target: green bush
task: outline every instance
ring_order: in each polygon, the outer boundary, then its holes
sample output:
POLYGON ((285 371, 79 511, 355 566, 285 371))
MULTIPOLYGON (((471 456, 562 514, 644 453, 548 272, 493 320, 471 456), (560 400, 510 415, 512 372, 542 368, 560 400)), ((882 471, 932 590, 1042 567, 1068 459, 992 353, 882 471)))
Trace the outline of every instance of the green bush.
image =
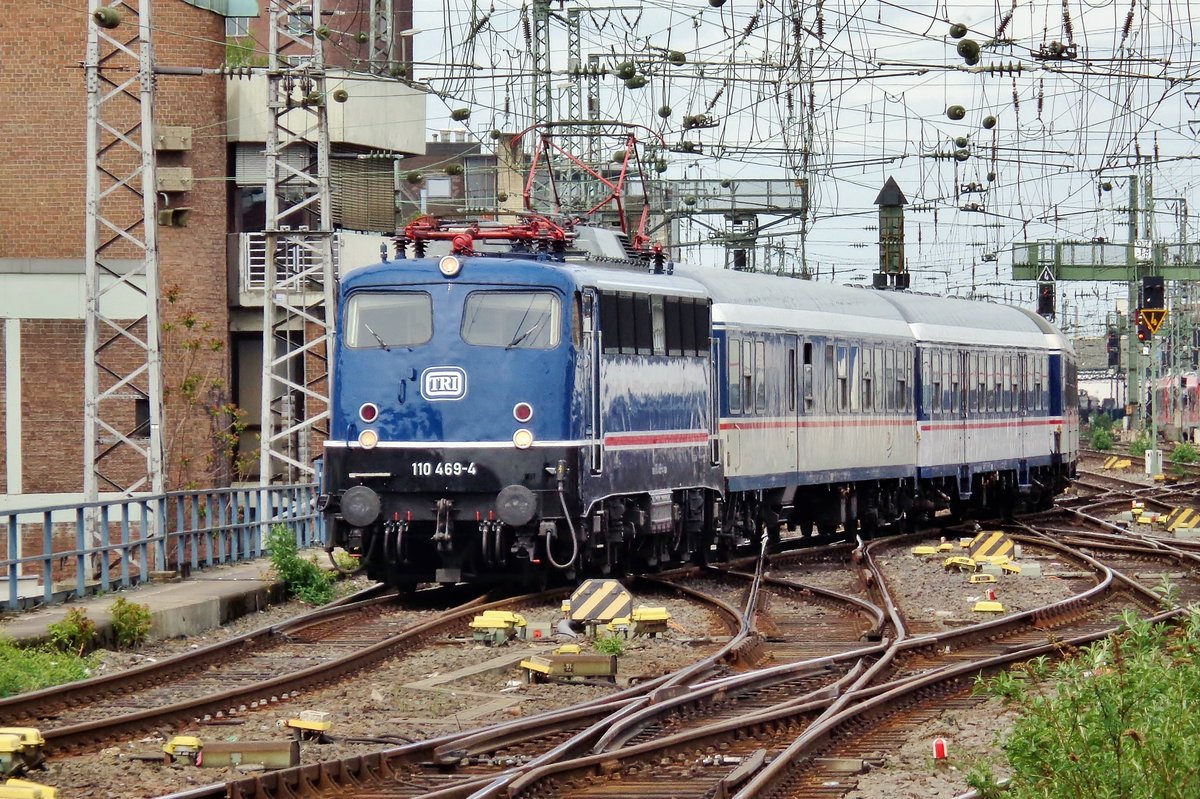
POLYGON ((1143 457, 1145 453, 1150 447, 1150 441, 1148 435, 1144 432, 1140 432, 1130 443, 1130 452, 1133 457, 1143 457))
POLYGON ((334 575, 322 569, 317 563, 315 557, 307 560, 301 557, 293 532, 286 525, 278 524, 271 528, 267 543, 274 572, 284 584, 289 596, 312 605, 324 605, 335 598, 334 575))
POLYGON ((20 647, 8 639, 0 639, 0 698, 87 678, 92 664, 90 660, 46 646, 33 648, 20 647))
POLYGON ((67 611, 65 618, 48 626, 51 646, 60 651, 73 653, 77 656, 82 656, 94 643, 99 635, 94 621, 88 617, 85 609, 75 608, 67 611))
POLYGON ((1088 428, 1088 436, 1089 446, 1093 449, 1103 451, 1108 451, 1112 449, 1114 444, 1114 439, 1110 427, 1104 427, 1092 426, 1088 428))
POLYGON ((149 606, 145 604, 128 602, 125 598, 118 598, 110 609, 111 618, 118 648, 132 648, 140 645, 145 642, 148 637, 152 624, 152 620, 149 606))
POLYGON ((1170 457, 1171 462, 1177 464, 1191 464, 1200 461, 1200 452, 1195 445, 1189 442, 1179 442, 1174 448, 1170 457))
POLYGON ((594 649, 601 654, 622 656, 624 654, 625 648, 625 640, 617 636, 605 636, 596 638, 593 644, 594 649))
MULTIPOLYGON (((1200 796, 1200 714, 1194 712, 1200 685, 1200 610, 1194 609, 1177 625, 1150 624, 1129 611, 1123 617, 1123 631, 1052 667, 1043 659, 977 684, 978 691, 1000 697, 1021 712, 1002 747, 1013 775, 1004 799, 1077 799, 1081 797, 1120 797, 1124 799, 1183 799, 1200 796), (1054 692, 1034 691, 1036 683, 1053 684, 1054 692)), ((972 769, 967 782, 984 796, 996 796, 989 766, 972 769)))

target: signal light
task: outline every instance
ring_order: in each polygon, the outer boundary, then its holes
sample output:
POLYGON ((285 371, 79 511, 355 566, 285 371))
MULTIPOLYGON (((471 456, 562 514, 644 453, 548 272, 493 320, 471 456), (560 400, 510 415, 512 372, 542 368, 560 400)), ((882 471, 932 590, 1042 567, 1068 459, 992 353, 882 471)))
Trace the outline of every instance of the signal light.
POLYGON ((1119 334, 1115 331, 1109 331, 1106 344, 1107 362, 1108 367, 1118 367, 1120 364, 1120 341, 1119 334))
POLYGON ((1142 308, 1164 308, 1164 278, 1161 276, 1146 276, 1142 278, 1142 308))
POLYGON ((1140 312, 1135 312, 1136 324, 1136 332, 1138 340, 1143 343, 1151 341, 1152 336, 1151 331, 1144 321, 1140 312))
POLYGON ((1046 318, 1053 318, 1055 315, 1055 283, 1038 283, 1037 313, 1046 318))

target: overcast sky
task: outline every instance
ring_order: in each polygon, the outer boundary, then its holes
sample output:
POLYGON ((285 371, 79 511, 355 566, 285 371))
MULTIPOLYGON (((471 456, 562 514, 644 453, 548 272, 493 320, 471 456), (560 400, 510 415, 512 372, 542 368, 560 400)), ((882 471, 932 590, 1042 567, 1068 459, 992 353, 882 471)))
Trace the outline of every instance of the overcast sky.
MULTIPOLYGON (((647 125, 669 143, 687 139, 700 143, 702 155, 671 154, 668 177, 715 178, 809 177, 813 208, 806 258, 823 279, 867 281, 877 262, 874 198, 887 177, 894 176, 907 196, 907 255, 915 289, 945 293, 978 293, 1031 305, 1033 286, 1011 284, 1009 250, 1015 242, 1045 238, 1124 240, 1129 184, 1137 159, 1155 157, 1156 238, 1178 240, 1180 198, 1195 215, 1195 136, 1191 129, 1196 31, 1190 6, 1086 1, 1022 3, 1012 6, 915 2, 751 3, 730 0, 718 8, 704 2, 589 5, 552 2, 551 45, 554 90, 560 118, 568 117, 566 11, 579 7, 583 56, 594 55, 611 71, 630 60, 647 83, 630 89, 615 74, 601 79, 600 116, 647 125), (958 55, 950 23, 962 24, 981 50, 976 72, 958 55), (685 117, 704 113, 715 126, 683 130, 685 117), (951 105, 964 107, 961 121, 946 116, 951 105), (670 63, 672 50, 683 55, 684 64, 670 63), (970 183, 987 190, 963 193, 970 183)), ((446 95, 429 102, 430 130, 464 126, 448 117, 452 108, 471 107, 467 130, 487 143, 491 129, 518 130, 528 125, 531 59, 523 6, 496 2, 439 4, 416 0, 415 77, 446 95)), ((1126 294, 1123 285, 1064 283, 1067 327, 1098 331, 1104 320, 1074 319, 1073 306, 1100 317, 1126 294)), ((791 223, 770 240, 791 263, 799 258, 798 224, 791 223)), ((708 232, 698 225, 685 227, 685 238, 703 239, 708 232)), ((712 257, 702 250, 690 254, 693 260, 712 257)))

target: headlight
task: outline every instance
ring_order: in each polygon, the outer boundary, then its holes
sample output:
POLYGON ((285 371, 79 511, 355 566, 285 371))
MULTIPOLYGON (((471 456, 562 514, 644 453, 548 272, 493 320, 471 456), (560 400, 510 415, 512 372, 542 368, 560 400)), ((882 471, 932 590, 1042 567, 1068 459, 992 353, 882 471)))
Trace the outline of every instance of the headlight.
POLYGON ((453 255, 445 255, 439 261, 438 266, 439 270, 445 277, 450 278, 457 276, 461 270, 462 265, 459 259, 453 255))
POLYGON ((533 444, 534 438, 532 432, 527 429, 522 428, 517 430, 512 436, 513 444, 519 449, 527 449, 533 444))
POLYGON ((379 438, 377 433, 371 429, 366 429, 361 432, 358 438, 360 446, 364 449, 372 449, 377 445, 379 438))

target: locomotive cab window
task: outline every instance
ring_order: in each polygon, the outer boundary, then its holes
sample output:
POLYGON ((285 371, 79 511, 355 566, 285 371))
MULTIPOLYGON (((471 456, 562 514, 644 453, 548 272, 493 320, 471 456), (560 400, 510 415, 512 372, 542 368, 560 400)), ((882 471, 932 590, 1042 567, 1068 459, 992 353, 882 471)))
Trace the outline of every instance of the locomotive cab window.
POLYGON ((561 329, 561 310, 559 297, 548 291, 521 292, 517 291, 478 291, 470 293, 466 299, 461 333, 463 341, 472 345, 502 347, 506 349, 551 349, 559 344, 561 329))
POLYGON ((355 292, 348 300, 344 327, 346 346, 352 348, 388 348, 392 346, 406 347, 426 343, 432 338, 432 304, 430 294, 423 292, 355 292))

